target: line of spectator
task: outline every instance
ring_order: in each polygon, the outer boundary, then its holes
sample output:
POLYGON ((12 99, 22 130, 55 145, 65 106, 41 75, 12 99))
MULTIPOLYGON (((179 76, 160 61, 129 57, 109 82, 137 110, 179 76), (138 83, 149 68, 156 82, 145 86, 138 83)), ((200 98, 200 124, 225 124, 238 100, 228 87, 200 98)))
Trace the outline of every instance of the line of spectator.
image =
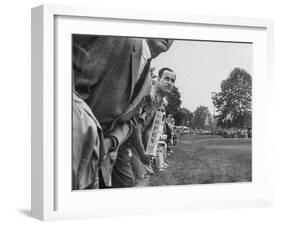
POLYGON ((72 190, 108 188, 132 187, 137 185, 138 176, 142 177, 143 173, 134 169, 141 169, 143 164, 149 168, 152 160, 157 158, 150 151, 158 148, 161 126, 153 126, 156 115, 165 112, 165 97, 173 88, 176 77, 175 73, 169 68, 162 68, 157 75, 153 77, 150 72, 152 61, 162 53, 168 51, 174 40, 164 39, 148 39, 121 37, 102 36, 74 34, 72 38, 72 52, 73 100, 73 133, 72 156, 72 190), (153 144, 151 150, 148 149, 148 144, 153 144))

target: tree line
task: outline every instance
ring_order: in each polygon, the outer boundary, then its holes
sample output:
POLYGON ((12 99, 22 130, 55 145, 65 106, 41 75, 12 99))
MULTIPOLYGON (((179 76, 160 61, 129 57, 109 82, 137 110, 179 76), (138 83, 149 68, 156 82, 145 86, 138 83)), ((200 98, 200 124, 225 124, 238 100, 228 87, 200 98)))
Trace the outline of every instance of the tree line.
POLYGON ((184 107, 181 107, 182 102, 180 92, 177 87, 167 96, 168 99, 167 114, 170 114, 174 117, 176 125, 184 125, 196 129, 209 129, 211 130, 217 128, 246 128, 251 127, 252 117, 252 76, 245 70, 237 67, 232 70, 226 79, 221 82, 221 90, 218 92, 210 94, 213 103, 216 111, 213 117, 206 106, 198 106, 194 112, 192 112, 184 107))

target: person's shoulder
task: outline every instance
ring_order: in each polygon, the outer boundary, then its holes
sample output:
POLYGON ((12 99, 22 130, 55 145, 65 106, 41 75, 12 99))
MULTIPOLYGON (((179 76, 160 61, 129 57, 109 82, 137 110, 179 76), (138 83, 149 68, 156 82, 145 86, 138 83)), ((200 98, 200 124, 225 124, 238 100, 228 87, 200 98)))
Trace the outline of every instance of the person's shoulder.
POLYGON ((85 50, 102 49, 106 48, 107 49, 121 49, 125 47, 126 46, 132 46, 139 42, 135 38, 127 37, 107 36, 87 35, 73 35, 73 43, 74 45, 78 45, 84 48, 85 50))
POLYGON ((142 48, 142 40, 144 39, 136 38, 129 38, 128 43, 129 41, 131 45, 132 43, 135 52, 140 52, 141 54, 142 48))

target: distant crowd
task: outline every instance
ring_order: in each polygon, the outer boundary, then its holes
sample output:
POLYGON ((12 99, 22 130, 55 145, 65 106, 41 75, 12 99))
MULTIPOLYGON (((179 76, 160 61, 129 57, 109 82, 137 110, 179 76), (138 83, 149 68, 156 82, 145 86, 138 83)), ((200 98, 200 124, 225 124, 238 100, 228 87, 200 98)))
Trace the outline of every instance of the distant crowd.
POLYGON ((251 138, 252 136, 252 131, 250 127, 241 129, 242 128, 220 128, 215 130, 201 129, 194 129, 186 127, 183 130, 182 134, 197 135, 220 135, 224 137, 225 138, 251 138))
POLYGON ((223 129, 219 131, 218 130, 218 135, 221 135, 226 138, 251 138, 252 136, 252 132, 251 128, 240 129, 234 128, 229 128, 227 129, 223 129))

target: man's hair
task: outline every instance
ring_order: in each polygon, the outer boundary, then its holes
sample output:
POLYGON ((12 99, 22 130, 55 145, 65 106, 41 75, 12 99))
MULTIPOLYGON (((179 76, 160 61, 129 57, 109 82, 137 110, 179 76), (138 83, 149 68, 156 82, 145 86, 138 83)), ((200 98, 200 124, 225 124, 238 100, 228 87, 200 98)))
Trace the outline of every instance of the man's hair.
POLYGON ((158 73, 159 78, 161 79, 162 75, 163 75, 164 71, 169 71, 174 73, 175 72, 171 69, 167 67, 163 67, 165 68, 161 68, 158 73))

